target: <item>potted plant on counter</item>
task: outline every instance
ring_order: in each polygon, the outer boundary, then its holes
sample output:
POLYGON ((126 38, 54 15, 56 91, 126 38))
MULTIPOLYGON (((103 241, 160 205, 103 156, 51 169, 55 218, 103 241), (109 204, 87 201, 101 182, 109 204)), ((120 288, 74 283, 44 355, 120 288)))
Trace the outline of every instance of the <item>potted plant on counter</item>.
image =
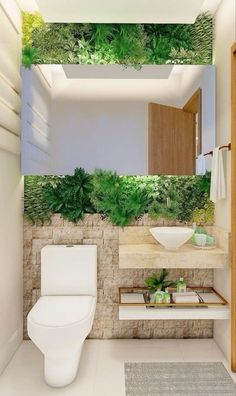
POLYGON ((166 288, 173 286, 177 285, 176 284, 174 281, 166 279, 169 273, 166 269, 163 269, 159 272, 161 273, 153 273, 153 275, 152 276, 145 279, 145 282, 148 288, 150 293, 154 293, 159 290, 164 292, 166 288))

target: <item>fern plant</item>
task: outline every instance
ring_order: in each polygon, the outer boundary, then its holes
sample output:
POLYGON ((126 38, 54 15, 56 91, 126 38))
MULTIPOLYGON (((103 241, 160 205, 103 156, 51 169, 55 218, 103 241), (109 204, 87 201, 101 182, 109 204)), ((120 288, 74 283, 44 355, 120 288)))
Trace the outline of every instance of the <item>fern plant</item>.
POLYGON ((97 211, 103 214, 114 224, 121 227, 124 227, 129 224, 135 219, 137 219, 144 214, 149 203, 149 195, 147 190, 135 184, 126 184, 125 179, 119 176, 114 172, 97 170, 93 177, 93 184, 92 201, 97 211))
POLYGON ((172 47, 168 57, 170 59, 165 63, 180 64, 211 64, 212 60, 214 29, 214 22, 212 17, 210 13, 206 12, 199 15, 196 21, 193 25, 190 25, 189 32, 190 41, 189 42, 189 46, 185 47, 181 44, 179 48, 174 46, 172 47))
POLYGON ((145 282, 148 288, 151 293, 155 293, 158 290, 165 291, 166 288, 173 286, 175 286, 176 283, 174 281, 166 279, 169 273, 166 269, 162 269, 159 274, 154 272, 152 276, 145 279, 145 282))
POLYGON ((44 198, 44 187, 49 181, 48 177, 40 176, 26 176, 24 180, 24 212, 26 219, 30 221, 33 224, 38 225, 42 225, 45 223, 50 222, 52 214, 52 212, 48 204, 44 198))
POLYGON ((195 23, 191 26, 192 46, 192 50, 197 54, 199 54, 199 58, 201 59, 201 63, 205 64, 209 64, 212 59, 213 46, 214 28, 214 20, 209 12, 206 12, 199 15, 195 23))
POLYGON ((150 205, 148 209, 148 213, 151 219, 155 220, 162 219, 171 220, 169 221, 178 219, 179 211, 179 206, 177 201, 176 200, 170 201, 170 206, 167 205, 167 202, 163 202, 161 203, 156 200, 157 201, 153 201, 150 205))
POLYGON ((61 178, 59 183, 55 186, 50 186, 45 189, 44 193, 44 197, 46 201, 48 206, 53 213, 61 213, 62 217, 70 221, 75 223, 79 220, 83 219, 85 213, 94 213, 94 208, 91 202, 90 197, 92 190, 91 176, 87 173, 81 168, 77 168, 75 171, 74 176, 66 176, 61 178))
POLYGON ((178 49, 172 48, 170 53, 168 61, 165 63, 170 64, 177 64, 181 65, 197 64, 202 62, 200 61, 199 60, 199 54, 191 50, 186 49, 182 48, 178 49))
POLYGON ((26 68, 30 69, 33 64, 37 64, 39 60, 39 55, 37 49, 33 47, 29 46, 25 46, 22 51, 22 63, 25 67, 26 68))

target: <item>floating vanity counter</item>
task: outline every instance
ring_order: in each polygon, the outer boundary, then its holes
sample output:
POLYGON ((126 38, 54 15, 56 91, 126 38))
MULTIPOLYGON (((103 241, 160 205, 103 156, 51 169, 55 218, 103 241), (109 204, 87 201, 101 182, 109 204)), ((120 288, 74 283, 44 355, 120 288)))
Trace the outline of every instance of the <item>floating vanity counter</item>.
POLYGON ((229 234, 226 232, 216 227, 208 227, 208 232, 215 236, 217 247, 212 249, 201 249, 194 247, 190 242, 184 245, 175 251, 169 251, 156 242, 154 238, 150 235, 149 227, 127 227, 123 230, 120 230, 119 241, 119 264, 120 268, 138 268, 142 269, 147 268, 200 268, 204 269, 209 268, 226 268, 229 264, 229 234))
MULTIPOLYGON (((176 303, 164 304, 160 304, 146 303, 143 293, 139 290, 133 290, 131 293, 128 289, 120 288, 119 309, 119 319, 122 320, 228 320, 230 317, 230 311, 228 303, 214 289, 207 291, 199 292, 198 295, 201 296, 201 302, 193 304, 194 303, 180 304, 176 303)), ((201 289, 207 289, 206 287, 201 289)))
POLYGON ((230 312, 229 307, 212 307, 204 308, 206 307, 192 308, 180 308, 174 309, 167 308, 153 309, 149 309, 145 307, 135 306, 119 306, 119 319, 122 320, 226 320, 230 319, 230 312))
POLYGON ((228 264, 229 258, 227 252, 220 248, 216 248, 211 250, 203 250, 197 249, 189 244, 186 244, 176 251, 168 251, 158 244, 142 244, 138 245, 119 245, 119 264, 120 268, 225 268, 228 264))

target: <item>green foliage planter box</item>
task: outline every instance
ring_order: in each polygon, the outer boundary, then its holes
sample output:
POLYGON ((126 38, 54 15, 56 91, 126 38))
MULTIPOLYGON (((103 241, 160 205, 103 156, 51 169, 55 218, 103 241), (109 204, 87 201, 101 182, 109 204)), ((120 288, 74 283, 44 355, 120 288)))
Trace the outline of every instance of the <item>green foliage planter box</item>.
POLYGON ((23 34, 23 63, 27 68, 32 64, 119 64, 127 65, 160 64, 172 63, 177 64, 212 64, 212 59, 214 22, 211 15, 207 13, 201 14, 193 25, 183 24, 87 24, 52 24, 44 23, 40 15, 24 13, 23 34))
POLYGON ((85 214, 98 213, 116 226, 124 227, 141 218, 145 213, 155 220, 162 218, 174 221, 189 222, 196 221, 202 224, 214 222, 214 205, 209 199, 210 175, 202 176, 119 176, 115 172, 100 170, 96 170, 93 174, 89 174, 80 168, 75 170, 74 176, 25 176, 25 193, 24 200, 26 217, 35 224, 43 224, 50 221, 53 213, 60 213, 63 218, 75 223, 83 219, 85 214))

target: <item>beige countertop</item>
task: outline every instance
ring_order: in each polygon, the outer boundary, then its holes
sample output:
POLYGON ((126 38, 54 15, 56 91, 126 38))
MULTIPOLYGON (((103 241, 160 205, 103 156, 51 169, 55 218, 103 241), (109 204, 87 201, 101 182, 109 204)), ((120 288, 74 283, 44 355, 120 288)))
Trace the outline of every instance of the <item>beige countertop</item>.
POLYGON ((168 251, 159 244, 150 244, 124 244, 119 246, 119 267, 122 268, 226 268, 229 264, 229 255, 226 250, 220 248, 208 249, 210 250, 196 248, 190 244, 186 244, 175 251, 168 251))

